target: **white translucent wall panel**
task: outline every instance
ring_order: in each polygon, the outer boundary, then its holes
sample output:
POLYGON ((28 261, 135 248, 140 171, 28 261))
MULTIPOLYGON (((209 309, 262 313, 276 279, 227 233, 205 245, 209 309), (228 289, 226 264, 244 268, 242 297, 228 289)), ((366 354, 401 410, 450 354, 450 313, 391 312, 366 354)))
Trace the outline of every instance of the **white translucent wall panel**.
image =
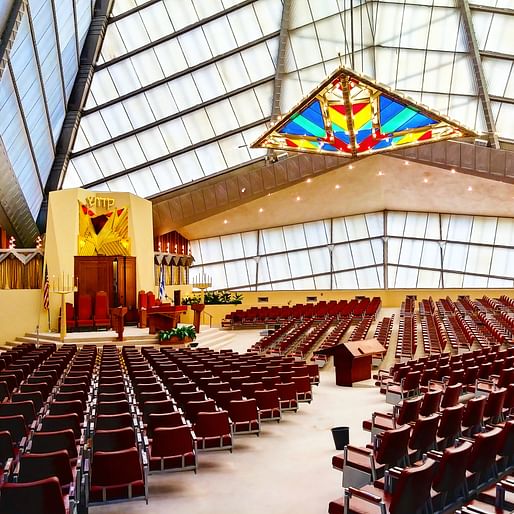
POLYGON ((374 268, 357 269, 356 272, 358 284, 360 289, 368 289, 379 288, 383 287, 383 283, 382 279, 383 275, 383 267, 372 267, 374 268))
POLYGON ((420 288, 438 288, 442 286, 441 280, 442 280, 441 276, 441 272, 437 271, 428 270, 420 269, 418 274, 418 278, 417 287, 420 288))
MULTIPOLYGON (((57 141, 64 119, 65 113, 65 102, 63 94, 61 70, 59 64, 57 47, 55 43, 55 27, 50 0, 30 0, 30 4, 37 49, 48 107, 49 115, 53 133, 54 142, 57 141)), ((89 21, 91 15, 89 3, 89 21)))
POLYGON ((245 260, 239 260, 241 261, 227 262, 225 263, 225 267, 227 280, 227 284, 229 288, 233 288, 242 285, 248 284, 253 281, 249 276, 248 271, 245 260))
POLYGON ((301 251, 297 251, 288 253, 289 265, 291 272, 292 276, 311 276, 313 273, 311 263, 309 256, 309 252, 306 250, 301 251))
POLYGON ((76 6, 77 20, 78 30, 79 48, 82 49, 84 42, 88 32, 92 17, 93 4, 91 0, 76 0, 76 6))
POLYGON ((29 27, 28 16, 24 16, 10 55, 10 59, 13 72, 13 79, 17 86, 23 112, 32 144, 41 179, 45 183, 48 176, 53 158, 53 144, 49 125, 46 117, 44 100, 38 70, 35 52, 29 27))
MULTIPOLYGON (((313 289, 336 288, 370 288, 383 287, 383 257, 384 247, 383 238, 375 231, 375 238, 348 242, 337 242, 330 239, 330 227, 334 235, 334 227, 359 226, 360 216, 333 219, 212 238, 193 243, 193 254, 198 263, 232 262, 227 277, 236 272, 243 258, 258 254, 259 270, 256 289, 282 288, 287 282, 297 289, 311 283, 313 289), (212 247, 206 260, 203 256, 206 246, 212 247)), ((398 231, 393 225, 401 226, 402 235, 388 237, 387 270, 388 286, 392 288, 433 288, 444 287, 504 287, 500 284, 510 284, 514 277, 510 264, 514 258, 514 219, 476 216, 446 215, 445 231, 450 234, 457 226, 468 227, 467 237, 473 241, 451 242, 425 239, 423 233, 433 236, 439 231, 439 214, 396 212, 388 214, 393 221, 392 229, 398 231), (512 248, 498 248, 495 243, 512 248), (411 237, 403 237, 403 229, 411 237)), ((227 279, 242 288, 255 285, 255 267, 250 275, 247 285, 238 278, 227 279)), ((372 218, 378 223, 383 213, 365 214, 368 227, 372 218)), ((245 264, 247 270, 250 263, 257 265, 257 260, 249 258, 245 264)), ((247 277, 242 267, 242 277, 247 277)))
POLYGON ((441 215, 442 234, 444 239, 452 241, 469 241, 473 222, 473 216, 451 215, 452 216, 445 215, 441 215))
POLYGON ((286 249, 284 236, 282 227, 276 227, 278 228, 267 229, 260 231, 260 237, 261 253, 271 253, 285 251, 286 249))
POLYGON ((6 68, 0 83, 0 135, 13 169, 32 214, 36 215, 42 199, 42 192, 38 175, 29 149, 29 143, 14 91, 14 87, 10 71, 6 68))
POLYGON ((495 244, 498 245, 510 246, 514 246, 514 219, 504 218, 498 218, 496 231, 495 238, 495 244))
POLYGON ((61 54, 62 63, 62 67, 64 71, 64 77, 66 96, 69 97, 78 68, 78 51, 75 31, 73 7, 73 0, 61 0, 55 4, 56 8, 56 16, 58 28, 58 36, 61 54))
POLYGON ((345 219, 348 236, 349 240, 354 240, 368 238, 369 235, 366 223, 366 219, 364 215, 358 215, 356 216, 352 216, 345 219))
POLYGON ((335 246, 332 254, 333 264, 333 270, 343 270, 350 269, 355 267, 352 255, 349 244, 339 244, 335 246))
POLYGON ((458 271, 464 271, 466 268, 466 263, 468 251, 468 245, 462 244, 447 243, 444 248, 443 267, 444 269, 458 271))
POLYGON ((491 264, 491 260, 493 251, 493 247, 486 247, 470 245, 469 247, 467 259, 466 264, 466 272, 473 273, 485 275, 489 275, 489 272, 491 264))
POLYGON ((307 246, 306 237, 303 225, 301 224, 299 225, 295 225, 284 227, 283 231, 287 250, 295 250, 300 248, 304 248, 307 246))

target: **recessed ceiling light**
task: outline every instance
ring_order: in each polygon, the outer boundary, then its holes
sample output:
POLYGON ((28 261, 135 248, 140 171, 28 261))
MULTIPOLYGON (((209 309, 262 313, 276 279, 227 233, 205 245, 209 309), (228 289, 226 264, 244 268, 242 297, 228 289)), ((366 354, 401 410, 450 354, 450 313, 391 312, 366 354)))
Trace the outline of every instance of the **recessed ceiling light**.
POLYGON ((241 190, 242 193, 245 193, 246 189, 244 186, 241 190))
POLYGON ((228 224, 228 220, 226 219, 224 219, 223 223, 226 224, 228 224))
POLYGON ((409 165, 409 161, 404 161, 405 166, 406 165, 409 165))
POLYGON ((379 176, 383 176, 384 175, 383 171, 379 171, 377 175, 379 176))
POLYGON ((472 186, 470 186, 472 185, 468 186, 467 191, 470 192, 473 190, 472 186))
POLYGON ((335 187, 335 189, 340 189, 340 185, 338 184, 336 184, 335 187))
POLYGON ((351 163, 349 166, 350 171, 351 170, 353 169, 353 165, 351 163))
POLYGON ((262 213, 264 209, 262 207, 260 208, 259 209, 259 213, 262 213))
POLYGON ((299 197, 298 195, 296 198, 296 201, 300 201, 301 199, 300 195, 299 197))
POLYGON ((428 183, 428 178, 425 177, 423 180, 424 183, 428 183))
POLYGON ((451 170, 450 170, 452 174, 455 174, 456 172, 456 170, 452 168, 451 170))
POLYGON ((311 177, 310 179, 309 177, 306 181, 307 183, 311 183, 312 181, 311 177))
POLYGON ((270 197, 271 195, 271 193, 268 193, 267 196, 270 197))

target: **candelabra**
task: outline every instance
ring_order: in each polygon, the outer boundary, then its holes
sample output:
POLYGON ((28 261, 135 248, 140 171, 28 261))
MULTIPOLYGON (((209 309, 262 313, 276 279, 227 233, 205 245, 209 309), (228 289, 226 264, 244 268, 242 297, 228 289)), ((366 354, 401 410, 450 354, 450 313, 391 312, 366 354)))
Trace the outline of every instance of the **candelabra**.
POLYGON ((73 292, 76 292, 78 289, 75 283, 75 276, 63 273, 55 277, 55 274, 52 278, 50 292, 56 294, 61 295, 61 310, 60 333, 61 342, 64 342, 67 333, 66 312, 66 295, 73 292))
POLYGON ((200 320, 201 314, 205 306, 204 304, 205 290, 212 286, 212 278, 208 275, 202 272, 202 273, 195 277, 192 282, 192 288, 200 289, 201 293, 201 299, 199 304, 192 304, 191 308, 194 312, 194 324, 195 330, 198 334, 200 331, 200 320))
POLYGON ((201 293, 201 299, 200 303, 204 305, 205 290, 212 286, 212 277, 202 272, 202 273, 196 276, 193 280, 191 284, 193 288, 200 289, 201 293))

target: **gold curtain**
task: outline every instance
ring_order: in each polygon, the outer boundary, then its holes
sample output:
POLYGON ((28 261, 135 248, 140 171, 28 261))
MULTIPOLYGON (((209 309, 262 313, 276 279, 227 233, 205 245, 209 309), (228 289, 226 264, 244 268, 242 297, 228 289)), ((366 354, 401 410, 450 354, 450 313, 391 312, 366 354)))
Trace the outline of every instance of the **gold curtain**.
POLYGON ((43 257, 38 255, 25 264, 15 257, 8 257, 0 263, 0 289, 38 289, 42 287, 42 275, 43 257))
MULTIPOLYGON (((168 265, 164 265, 164 275, 165 285, 174 285, 187 284, 187 272, 188 268, 185 266, 176 266, 172 264, 168 265)), ((155 285, 158 286, 160 285, 160 265, 156 264, 154 266, 154 275, 155 285)))

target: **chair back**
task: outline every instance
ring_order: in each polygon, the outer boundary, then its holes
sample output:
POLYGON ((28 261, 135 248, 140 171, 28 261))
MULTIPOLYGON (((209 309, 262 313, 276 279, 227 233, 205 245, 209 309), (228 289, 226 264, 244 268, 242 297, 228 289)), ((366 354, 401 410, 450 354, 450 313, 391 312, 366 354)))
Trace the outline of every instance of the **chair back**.
POLYGON ((418 512, 426 505, 430 498, 430 492, 432 480, 435 472, 436 463, 433 459, 428 459, 421 466, 404 468, 400 475, 393 492, 389 509, 390 514, 412 514, 418 512))
POLYGON ((376 451, 375 458, 378 463, 387 465, 388 467, 398 465, 407 456, 407 450, 410 434, 410 425, 404 425, 398 428, 382 432, 377 438, 378 449, 376 451))
POLYGON ((66 510, 59 481, 57 477, 54 476, 46 479, 25 483, 14 483, 4 482, 0 488, 0 514, 22 513, 55 514, 66 514, 66 510))

